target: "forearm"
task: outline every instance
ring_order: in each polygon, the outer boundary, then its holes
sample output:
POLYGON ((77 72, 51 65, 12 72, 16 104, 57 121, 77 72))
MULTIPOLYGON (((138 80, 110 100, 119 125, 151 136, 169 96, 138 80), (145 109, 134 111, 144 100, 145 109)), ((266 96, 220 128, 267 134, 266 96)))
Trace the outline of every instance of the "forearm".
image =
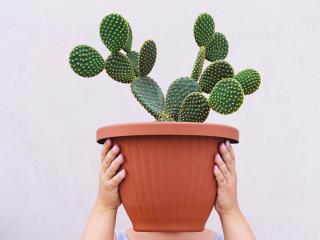
POLYGON ((244 216, 239 209, 236 210, 228 213, 222 214, 219 215, 221 222, 223 230, 225 240, 254 240, 256 239, 247 221, 244 216))
POLYGON ((114 233, 116 217, 117 209, 111 209, 95 206, 92 211, 82 237, 82 240, 93 240, 91 239, 100 240, 113 240, 114 238, 114 233))

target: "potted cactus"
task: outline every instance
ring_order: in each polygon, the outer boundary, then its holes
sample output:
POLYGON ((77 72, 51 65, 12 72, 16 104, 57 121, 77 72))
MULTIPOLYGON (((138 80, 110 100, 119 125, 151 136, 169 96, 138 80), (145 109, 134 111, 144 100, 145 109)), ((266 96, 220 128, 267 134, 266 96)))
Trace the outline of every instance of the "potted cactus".
POLYGON ((126 178, 120 185, 120 196, 135 231, 202 231, 214 205, 216 194, 216 182, 212 174, 213 160, 214 155, 218 150, 218 144, 228 139, 233 143, 237 143, 239 139, 239 131, 235 128, 224 125, 203 123, 208 117, 210 110, 226 115, 236 112, 243 103, 245 95, 251 94, 258 89, 261 81, 259 73, 253 69, 246 69, 236 74, 232 66, 225 59, 228 53, 228 41, 222 33, 216 32, 213 17, 206 13, 200 14, 195 21, 193 31, 195 42, 200 47, 190 76, 181 77, 172 82, 165 95, 156 82, 149 75, 155 63, 157 54, 157 48, 154 40, 148 40, 143 43, 139 51, 133 51, 132 46, 132 31, 128 21, 119 14, 113 13, 103 18, 100 27, 100 38, 110 51, 110 55, 106 59, 93 48, 86 45, 76 46, 69 55, 69 63, 74 72, 83 77, 93 77, 105 70, 109 77, 121 83, 129 85, 134 96, 143 107, 155 118, 156 122, 119 124, 100 127, 96 132, 97 142, 101 144, 108 138, 112 138, 114 143, 119 144, 126 159, 121 168, 125 168, 127 172, 126 178), (205 59, 209 62, 204 70, 205 59))

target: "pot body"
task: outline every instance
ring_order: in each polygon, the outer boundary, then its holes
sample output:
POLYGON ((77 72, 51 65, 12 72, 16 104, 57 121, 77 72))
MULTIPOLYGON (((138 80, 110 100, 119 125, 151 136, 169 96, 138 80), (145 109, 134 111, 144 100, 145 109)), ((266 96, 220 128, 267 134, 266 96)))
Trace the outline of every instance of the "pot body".
POLYGON ((230 136, 214 133, 214 124, 208 124, 206 135, 202 133, 197 134, 194 128, 190 134, 191 126, 203 128, 205 124, 187 123, 186 128, 182 128, 185 123, 157 123, 141 124, 136 124, 138 133, 131 134, 134 124, 129 124, 129 130, 127 125, 122 125, 107 126, 97 130, 97 140, 101 143, 107 138, 111 138, 114 144, 118 144, 125 159, 120 169, 125 168, 127 173, 126 177, 119 185, 120 197, 135 231, 158 232, 180 232, 203 231, 207 220, 213 208, 216 195, 217 184, 213 174, 214 156, 218 151, 218 144, 228 138, 233 142, 238 142, 238 130, 227 126, 219 125, 215 126, 225 128, 230 136), (120 130, 114 130, 120 126, 120 130), (150 126, 151 132, 147 131, 150 126))

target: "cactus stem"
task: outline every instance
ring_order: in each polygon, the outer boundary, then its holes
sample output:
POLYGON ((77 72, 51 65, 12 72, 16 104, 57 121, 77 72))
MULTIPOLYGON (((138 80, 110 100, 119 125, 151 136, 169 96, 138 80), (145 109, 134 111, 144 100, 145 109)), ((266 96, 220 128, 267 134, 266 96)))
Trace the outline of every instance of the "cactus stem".
POLYGON ((202 71, 205 58, 206 54, 206 48, 203 46, 199 48, 199 51, 197 55, 196 60, 194 64, 191 76, 192 79, 197 80, 199 79, 202 71))

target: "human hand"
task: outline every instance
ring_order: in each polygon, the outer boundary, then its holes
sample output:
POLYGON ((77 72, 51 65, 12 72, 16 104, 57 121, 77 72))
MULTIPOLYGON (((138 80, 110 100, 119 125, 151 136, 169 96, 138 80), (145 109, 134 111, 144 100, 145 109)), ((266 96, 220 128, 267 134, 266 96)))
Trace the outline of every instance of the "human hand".
POLYGON ((215 208, 220 216, 235 211, 239 211, 239 208, 237 198, 237 181, 235 165, 235 156, 231 145, 228 140, 224 143, 220 144, 219 148, 219 152, 215 156, 215 163, 213 170, 215 176, 218 184, 216 201, 215 202, 215 208))
POLYGON ((120 148, 116 145, 112 146, 112 142, 109 138, 105 142, 101 151, 101 165, 99 183, 99 188, 96 202, 95 206, 100 207, 106 209, 117 209, 121 204, 121 202, 118 190, 118 186, 123 179, 124 179, 126 174, 125 169, 123 169, 117 173, 120 166, 124 161, 124 157, 120 152, 120 148))

